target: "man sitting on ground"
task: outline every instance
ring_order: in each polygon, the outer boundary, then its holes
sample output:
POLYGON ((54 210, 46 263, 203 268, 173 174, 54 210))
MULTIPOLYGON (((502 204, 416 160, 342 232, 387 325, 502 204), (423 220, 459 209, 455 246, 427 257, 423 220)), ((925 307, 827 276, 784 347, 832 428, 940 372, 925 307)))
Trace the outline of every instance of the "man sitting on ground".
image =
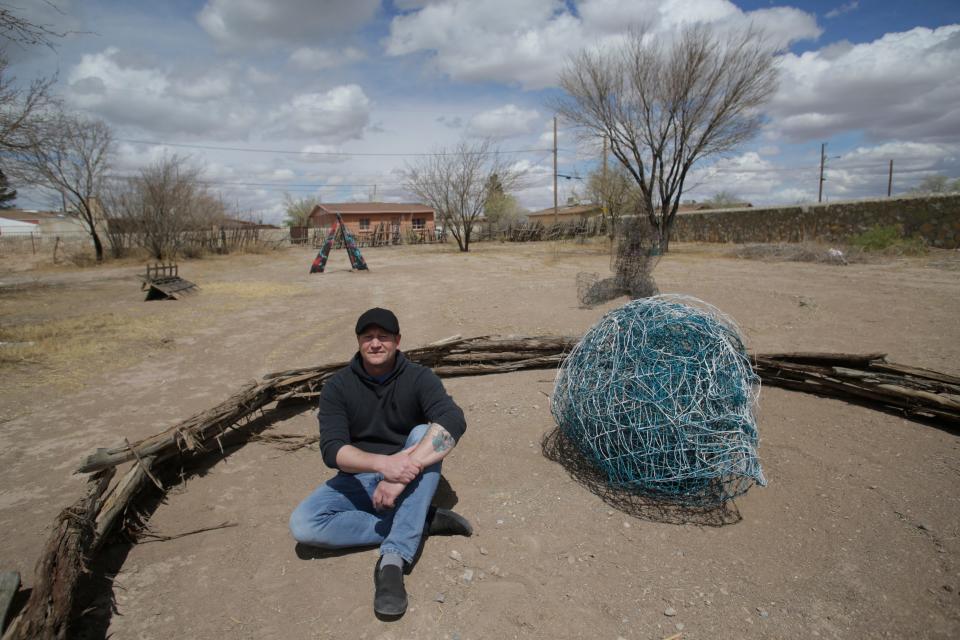
POLYGON ((402 616, 408 604, 403 581, 404 567, 411 565, 424 535, 448 534, 471 535, 473 529, 465 518, 451 511, 430 506, 440 478, 441 461, 452 450, 466 429, 463 412, 446 392, 439 378, 428 368, 409 361, 399 350, 400 332, 397 317, 387 309, 373 308, 361 315, 355 327, 359 349, 350 364, 335 374, 323 387, 319 407, 320 448, 325 463, 339 472, 305 499, 290 516, 290 528, 294 538, 302 544, 331 549, 380 544, 380 554, 374 573, 375 590, 374 609, 379 616, 402 616))

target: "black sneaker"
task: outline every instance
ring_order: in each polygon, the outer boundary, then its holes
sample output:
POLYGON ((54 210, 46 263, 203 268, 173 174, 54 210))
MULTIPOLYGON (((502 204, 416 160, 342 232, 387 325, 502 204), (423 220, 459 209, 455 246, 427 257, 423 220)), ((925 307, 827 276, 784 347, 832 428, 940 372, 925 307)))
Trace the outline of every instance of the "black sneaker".
POLYGON ((408 601, 404 585, 402 568, 395 565, 388 565, 381 568, 379 559, 375 568, 375 588, 374 609, 376 614, 387 617, 398 617, 404 614, 407 607, 408 601))
POLYGON ((426 525, 426 531, 427 535, 459 535, 468 537, 471 536, 473 531, 472 526, 466 518, 451 510, 435 507, 431 507, 428 511, 426 525))

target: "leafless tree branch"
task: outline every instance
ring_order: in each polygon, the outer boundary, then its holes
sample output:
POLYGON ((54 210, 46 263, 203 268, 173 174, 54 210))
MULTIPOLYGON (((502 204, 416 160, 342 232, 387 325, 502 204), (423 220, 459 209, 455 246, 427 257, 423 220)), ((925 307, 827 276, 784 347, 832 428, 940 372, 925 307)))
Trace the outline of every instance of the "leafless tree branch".
POLYGON ((499 183, 506 192, 515 186, 520 174, 506 157, 495 149, 490 141, 485 140, 475 143, 462 141, 450 149, 442 149, 414 164, 408 166, 404 173, 404 185, 407 190, 433 209, 442 222, 444 230, 453 236, 461 251, 468 252, 474 226, 482 214, 495 184, 499 183))
POLYGON ((27 132, 27 144, 13 156, 12 170, 22 181, 58 194, 62 197, 67 212, 78 216, 93 241, 98 262, 103 260, 103 247, 101 236, 104 230, 104 219, 99 199, 110 164, 112 145, 112 132, 103 121, 68 115, 60 112, 44 118, 42 125, 27 132))
POLYGON ((567 95, 555 104, 559 114, 580 128, 585 135, 608 137, 612 155, 621 163, 640 190, 641 208, 659 234, 661 252, 669 248, 669 235, 690 168, 700 159, 732 150, 755 134, 763 122, 759 108, 769 100, 776 87, 778 73, 772 51, 761 33, 751 28, 722 37, 709 26, 700 24, 684 29, 672 43, 664 43, 646 28, 632 32, 623 47, 600 51, 584 50, 570 60, 559 81, 567 95))

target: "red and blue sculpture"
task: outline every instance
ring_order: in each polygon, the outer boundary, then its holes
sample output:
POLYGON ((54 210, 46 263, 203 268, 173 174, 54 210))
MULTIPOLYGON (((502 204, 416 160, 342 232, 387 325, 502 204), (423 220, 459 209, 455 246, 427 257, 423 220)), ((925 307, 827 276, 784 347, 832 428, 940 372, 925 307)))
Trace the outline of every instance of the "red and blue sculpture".
POLYGON ((351 263, 351 268, 357 270, 369 270, 353 236, 345 225, 339 212, 335 212, 336 220, 331 230, 325 239, 320 251, 311 266, 310 273, 323 273, 330 253, 339 233, 342 238, 343 245, 346 249, 351 263))

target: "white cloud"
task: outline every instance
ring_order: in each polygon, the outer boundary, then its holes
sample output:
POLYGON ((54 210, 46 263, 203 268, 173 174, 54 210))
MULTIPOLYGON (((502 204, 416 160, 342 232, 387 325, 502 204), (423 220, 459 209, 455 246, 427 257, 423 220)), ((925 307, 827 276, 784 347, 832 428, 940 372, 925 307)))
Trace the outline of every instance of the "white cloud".
POLYGON ((321 49, 308 47, 300 47, 291 54, 290 61, 299 68, 304 70, 313 71, 336 67, 363 59, 365 55, 361 50, 351 47, 340 50, 321 49))
POLYGON ((403 11, 407 11, 413 9, 417 9, 432 4, 439 4, 447 0, 394 0, 393 3, 397 8, 403 11))
POLYGON ((312 43, 321 39, 342 37, 357 29, 373 18, 380 5, 379 0, 283 0, 209 0, 197 16, 199 23, 217 43, 228 48, 247 49, 273 44, 312 43))
POLYGON ((117 125, 132 125, 158 133, 187 133, 223 137, 229 135, 245 135, 256 119, 256 109, 230 100, 228 94, 232 83, 224 71, 199 75, 192 78, 178 77, 164 70, 128 62, 117 48, 109 48, 100 53, 84 55, 68 74, 66 96, 71 106, 91 112, 117 125))
MULTIPOLYGON (((825 167, 824 200, 834 200, 886 196, 890 159, 894 160, 893 193, 904 192, 917 185, 924 176, 938 174, 960 176, 960 143, 894 142, 862 146, 836 156, 828 146, 828 159, 825 167)), ((711 166, 694 168, 684 196, 701 200, 723 190, 755 204, 813 202, 817 200, 819 181, 819 153, 808 155, 806 161, 787 157, 766 158, 756 152, 749 151, 735 157, 721 159, 711 166)))
POLYGON ((901 33, 890 33, 870 43, 832 47, 827 51, 783 55, 781 65, 783 72, 780 88, 769 108, 774 127, 788 138, 796 140, 825 138, 842 131, 863 130, 873 139, 929 139, 945 137, 952 139, 960 138, 960 74, 957 69, 960 52, 960 25, 949 25, 937 29, 917 28, 901 33))
POLYGON ((292 170, 287 168, 279 169, 280 168, 272 170, 266 177, 271 180, 284 181, 289 181, 296 178, 296 173, 292 170))
POLYGON ((231 93, 231 79, 222 73, 218 75, 210 74, 195 78, 184 78, 174 81, 170 91, 175 95, 194 100, 207 100, 225 97, 231 93))
POLYGON ((539 118, 539 113, 535 110, 529 110, 521 109, 511 103, 504 106, 483 112, 473 117, 468 124, 468 133, 473 136, 500 139, 522 135, 530 133, 535 123, 539 118))
POLYGON ((305 162, 316 163, 341 163, 345 162, 349 159, 349 155, 344 155, 341 147, 335 145, 319 144, 309 144, 301 148, 301 151, 306 154, 312 154, 302 156, 301 160, 305 162))
POLYGON ((586 0, 580 3, 579 12, 585 24, 592 29, 615 33, 622 32, 627 25, 648 25, 655 30, 672 29, 682 25, 698 22, 713 22, 729 18, 741 14, 740 10, 728 0, 699 0, 695 1, 677 0, 586 0))
POLYGON ((444 3, 430 4, 415 12, 394 18, 386 45, 387 54, 398 56, 421 51, 435 52, 435 63, 441 72, 461 80, 495 80, 520 83, 528 87, 541 87, 551 83, 562 66, 564 52, 570 49, 570 42, 580 40, 579 21, 564 10, 564 2, 557 0, 534 0, 519 3, 506 0, 475 2, 468 0, 451 0, 444 3))
POLYGON ((292 135, 308 135, 321 144, 339 144, 351 139, 360 139, 370 120, 371 103, 361 88, 357 85, 350 84, 336 87, 324 93, 305 93, 297 95, 273 111, 269 119, 292 135))
POLYGON ((859 8, 859 0, 851 0, 851 1, 841 5, 829 11, 825 15, 825 17, 830 19, 835 18, 850 12, 854 11, 859 8))
POLYGON ((731 21, 731 26, 740 27, 750 24, 762 31, 768 39, 769 43, 778 49, 784 49, 794 42, 805 40, 814 40, 820 36, 823 31, 818 27, 815 16, 791 7, 774 7, 766 9, 761 9, 738 16, 736 20, 731 21))
POLYGON ((885 195, 890 161, 894 161, 893 174, 894 182, 893 187, 894 193, 906 191, 916 186, 925 176, 939 174, 955 177, 960 175, 960 143, 931 143, 894 141, 871 146, 860 146, 831 163, 830 187, 839 186, 838 197, 850 195, 854 197, 885 195))
POLYGON ((432 2, 393 19, 384 47, 389 55, 398 56, 426 52, 440 72, 458 80, 516 83, 530 90, 553 86, 568 56, 587 46, 602 46, 618 42, 628 27, 646 25, 657 37, 666 38, 679 26, 696 22, 712 23, 723 29, 741 28, 751 23, 766 30, 777 45, 820 35, 814 16, 796 9, 782 7, 744 12, 727 0, 586 0, 578 4, 575 15, 562 0, 533 0, 518 3, 514 0, 448 0, 444 2, 432 2))
POLYGON ((280 78, 276 75, 251 66, 246 70, 246 77, 248 81, 254 84, 259 85, 271 84, 277 82, 280 78))

